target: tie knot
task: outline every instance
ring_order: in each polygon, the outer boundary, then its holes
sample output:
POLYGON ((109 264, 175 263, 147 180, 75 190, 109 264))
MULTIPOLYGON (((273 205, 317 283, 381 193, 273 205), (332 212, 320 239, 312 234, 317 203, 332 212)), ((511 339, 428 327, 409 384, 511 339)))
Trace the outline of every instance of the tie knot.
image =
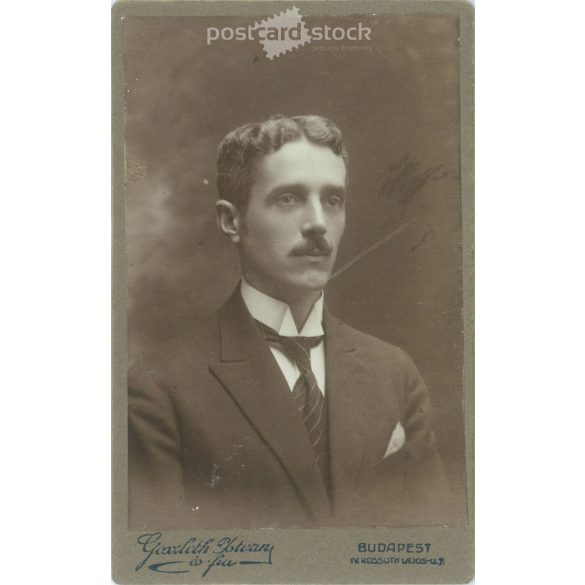
POLYGON ((306 337, 302 336, 283 336, 279 334, 273 329, 258 321, 257 322, 260 328, 263 332, 266 340, 271 343, 275 343, 280 345, 285 353, 294 361, 295 361, 300 369, 306 371, 310 370, 310 350, 321 343, 323 336, 306 337))
POLYGON ((309 351, 320 344, 324 336, 313 336, 309 337, 299 336, 292 337, 282 336, 279 337, 283 340, 282 342, 286 344, 293 343, 301 345, 305 350, 305 351, 309 351))

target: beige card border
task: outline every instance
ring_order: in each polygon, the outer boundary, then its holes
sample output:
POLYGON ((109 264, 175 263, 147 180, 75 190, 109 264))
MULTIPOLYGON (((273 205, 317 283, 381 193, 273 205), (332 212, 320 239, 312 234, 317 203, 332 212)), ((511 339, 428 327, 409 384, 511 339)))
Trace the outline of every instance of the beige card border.
MULTIPOLYGON (((112 554, 113 579, 118 583, 460 583, 471 581, 474 573, 474 260, 473 252, 474 232, 474 124, 474 8, 467 2, 434 0, 376 1, 291 0, 286 2, 262 1, 232 1, 120 0, 112 7, 112 232, 113 236, 112 281, 112 554), (121 21, 127 16, 269 15, 301 3, 303 15, 323 14, 325 3, 328 15, 341 15, 363 13, 439 13, 456 15, 460 18, 461 164, 463 277, 464 359, 464 404, 469 525, 465 527, 308 529, 284 529, 238 530, 247 539, 274 543, 279 558, 267 571, 265 567, 218 571, 203 580, 195 571, 185 575, 166 575, 133 571, 142 557, 136 542, 138 532, 127 529, 127 416, 126 365, 127 361, 124 167, 125 156, 124 141, 123 72, 121 21), (432 543, 434 555, 446 558, 444 567, 417 565, 350 565, 349 558, 358 555, 356 548, 359 542, 379 542, 432 543), (319 567, 309 566, 302 560, 307 556, 320 559, 319 567)), ((182 531, 168 531, 163 534, 168 542, 180 542, 194 533, 182 531)), ((196 532, 211 537, 237 531, 206 531, 196 532)))

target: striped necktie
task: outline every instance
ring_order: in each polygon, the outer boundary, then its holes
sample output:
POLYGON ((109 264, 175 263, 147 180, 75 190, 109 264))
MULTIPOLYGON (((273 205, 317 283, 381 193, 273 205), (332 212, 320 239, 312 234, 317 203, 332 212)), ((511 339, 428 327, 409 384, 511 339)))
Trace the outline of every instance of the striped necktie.
POLYGON ((323 336, 309 337, 291 337, 279 335, 276 331, 257 320, 259 326, 268 342, 279 345, 288 357, 297 364, 300 374, 294 385, 292 392, 299 413, 308 433, 316 458, 321 470, 324 480, 327 476, 326 454, 324 451, 326 443, 325 407, 325 400, 311 367, 310 354, 311 349, 321 343, 323 336))

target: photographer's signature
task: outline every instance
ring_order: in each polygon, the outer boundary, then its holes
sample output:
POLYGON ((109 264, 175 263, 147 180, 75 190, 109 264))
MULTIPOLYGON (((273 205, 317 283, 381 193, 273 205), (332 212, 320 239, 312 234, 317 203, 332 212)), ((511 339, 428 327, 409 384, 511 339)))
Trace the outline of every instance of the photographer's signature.
POLYGON ((161 532, 155 532, 140 535, 137 540, 144 558, 136 565, 135 571, 146 569, 158 573, 174 574, 188 573, 194 570, 201 571, 202 577, 206 577, 212 569, 227 568, 239 565, 272 565, 272 555, 274 548, 274 544, 249 542, 237 536, 227 536, 219 538, 209 538, 203 539, 193 536, 181 542, 168 542, 164 540, 161 532))

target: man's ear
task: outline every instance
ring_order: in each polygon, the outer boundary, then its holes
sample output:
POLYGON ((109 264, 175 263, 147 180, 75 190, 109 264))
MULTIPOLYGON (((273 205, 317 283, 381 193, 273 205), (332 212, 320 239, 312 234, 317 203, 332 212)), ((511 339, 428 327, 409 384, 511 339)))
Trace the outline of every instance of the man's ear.
POLYGON ((241 224, 241 220, 240 213, 236 206, 227 200, 217 200, 216 207, 217 225, 222 234, 228 238, 232 243, 237 244, 240 242, 241 224))

